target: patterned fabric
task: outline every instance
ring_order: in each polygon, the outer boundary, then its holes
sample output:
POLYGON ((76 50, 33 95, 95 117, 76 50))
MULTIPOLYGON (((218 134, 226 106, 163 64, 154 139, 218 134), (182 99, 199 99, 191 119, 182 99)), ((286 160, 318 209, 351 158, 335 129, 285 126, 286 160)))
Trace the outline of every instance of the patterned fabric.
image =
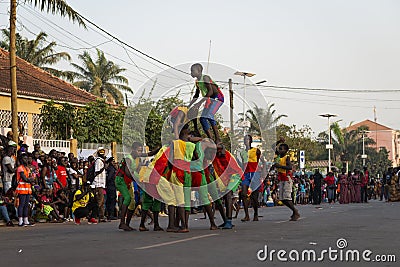
MULTIPOLYGON (((291 170, 287 170, 282 168, 277 168, 278 174, 278 180, 281 181, 289 181, 292 177, 292 172, 291 170)), ((279 158, 279 165, 286 166, 287 164, 287 158, 290 156, 288 155, 283 156, 285 157, 279 158)))
MULTIPOLYGON (((207 89, 206 84, 204 81, 204 76, 206 75, 202 75, 200 81, 199 79, 196 83, 196 85, 199 89, 203 97, 205 97, 208 92, 208 87, 207 89)), ((210 83, 215 85, 216 86, 218 91, 218 95, 216 97, 212 97, 216 99, 217 99, 222 102, 224 102, 224 97, 221 91, 221 90, 217 84, 210 79, 210 83)))
POLYGON ((258 163, 257 153, 258 149, 256 148, 252 148, 247 151, 247 154, 245 150, 242 154, 243 163, 245 167, 245 172, 255 172, 257 171, 258 163))

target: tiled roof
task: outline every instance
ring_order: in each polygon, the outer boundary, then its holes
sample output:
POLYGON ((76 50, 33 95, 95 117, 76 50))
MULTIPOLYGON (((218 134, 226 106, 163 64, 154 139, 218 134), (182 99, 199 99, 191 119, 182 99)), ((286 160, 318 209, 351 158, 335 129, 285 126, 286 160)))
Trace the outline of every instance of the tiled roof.
POLYGON ((386 126, 382 125, 378 123, 376 123, 370 120, 365 120, 363 121, 358 123, 350 126, 346 128, 348 132, 349 131, 355 130, 358 128, 362 126, 367 126, 372 132, 372 130, 374 131, 379 130, 377 131, 388 130, 392 130, 392 129, 386 126))
MULTIPOLYGON (((98 97, 48 73, 41 69, 17 57, 17 87, 18 95, 21 96, 21 95, 41 98, 56 101, 67 102, 73 104, 84 104, 95 101, 98 97)), ((0 48, 0 92, 2 92, 11 94, 11 88, 9 64, 9 52, 0 48)))

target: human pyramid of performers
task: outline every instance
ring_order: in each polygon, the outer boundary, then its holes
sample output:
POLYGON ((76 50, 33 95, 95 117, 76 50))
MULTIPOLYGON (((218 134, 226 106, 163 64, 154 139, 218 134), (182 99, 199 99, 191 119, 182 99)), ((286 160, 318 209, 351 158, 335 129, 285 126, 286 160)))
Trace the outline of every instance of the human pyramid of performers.
MULTIPOLYGON (((259 149, 251 147, 253 137, 247 134, 244 138, 245 149, 240 153, 242 161, 241 168, 235 158, 222 144, 214 116, 224 102, 224 97, 218 85, 207 75, 203 75, 203 66, 197 63, 191 66, 191 76, 196 79, 196 90, 193 98, 188 106, 180 106, 171 111, 169 118, 173 138, 167 145, 147 153, 143 153, 143 145, 139 142, 134 142, 131 147, 131 152, 127 154, 120 164, 115 180, 116 187, 123 197, 123 204, 121 210, 121 221, 118 228, 127 231, 134 230, 129 225, 135 209, 135 200, 132 183, 134 180, 143 190, 143 194, 141 219, 139 231, 149 231, 145 224, 149 209, 153 212, 154 231, 164 231, 159 222, 159 214, 162 201, 168 208, 168 221, 167 232, 185 233, 189 231, 188 221, 191 210, 191 194, 193 190, 198 191, 200 205, 204 207, 210 221, 210 230, 225 229, 231 229, 235 226, 232 223, 233 199, 240 184, 245 214, 243 222, 250 221, 249 210, 250 203, 254 211, 253 221, 258 221, 258 190, 265 177, 266 165, 259 149), (218 227, 215 222, 212 208, 214 203, 224 222, 218 227), (202 138, 197 123, 199 107, 203 108, 199 121, 207 138, 202 138), (155 157, 148 165, 142 165, 140 157, 155 157), (202 96, 199 100, 200 92, 202 96)), ((275 146, 275 162, 272 166, 278 174, 279 186, 279 200, 293 211, 290 220, 297 221, 300 216, 292 201, 292 167, 288 154, 289 146, 282 140, 278 140, 275 146)))

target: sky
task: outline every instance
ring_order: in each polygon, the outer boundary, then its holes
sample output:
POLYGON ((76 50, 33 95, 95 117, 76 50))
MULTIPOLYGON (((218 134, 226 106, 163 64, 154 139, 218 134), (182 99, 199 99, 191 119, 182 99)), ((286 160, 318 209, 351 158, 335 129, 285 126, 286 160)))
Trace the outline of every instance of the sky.
MULTIPOLYGON (((374 120, 374 106, 376 106, 377 122, 395 129, 400 129, 400 76, 398 72, 400 68, 400 2, 395 0, 372 1, 368 0, 346 0, 326 1, 322 0, 242 1, 208 1, 194 1, 172 0, 168 1, 88 0, 68 0, 69 4, 77 11, 100 27, 132 46, 161 61, 173 66, 188 66, 196 62, 207 62, 210 46, 210 67, 207 72, 216 80, 226 81, 231 77, 237 82, 243 82, 241 77, 230 76, 230 71, 243 71, 257 74, 247 82, 268 81, 261 85, 290 87, 332 89, 349 89, 349 91, 319 91, 258 87, 247 88, 247 103, 260 105, 275 104, 276 113, 288 115, 280 121, 286 124, 309 125, 317 133, 327 129, 327 121, 317 115, 324 113, 336 113, 343 127, 367 119, 374 120), (393 92, 378 92, 385 89, 393 89, 393 92), (225 66, 224 71, 215 66, 225 66), (371 90, 362 94, 362 90, 371 90)), ((96 47, 104 51, 108 59, 127 69, 125 73, 133 90, 138 92, 143 84, 147 84, 160 72, 164 71, 164 75, 173 77, 160 90, 175 86, 184 81, 188 83, 192 82, 191 77, 171 70, 165 72, 166 67, 147 59, 94 30, 92 26, 86 31, 64 18, 38 12, 30 6, 21 4, 18 9, 18 31, 31 38, 41 30, 49 34, 48 40, 57 42, 59 51, 65 51, 71 54, 75 63, 79 63, 77 56, 86 49, 94 55, 96 47)), ((8 11, 9 0, 0 0, 0 28, 8 27, 8 11)), ((241 98, 243 94, 243 85, 234 85, 236 105, 241 110, 241 98)), ((186 96, 190 93, 190 86, 185 86, 186 96)), ((68 63, 62 63, 62 67, 69 68, 68 63)), ((227 99, 226 83, 224 90, 227 99)))

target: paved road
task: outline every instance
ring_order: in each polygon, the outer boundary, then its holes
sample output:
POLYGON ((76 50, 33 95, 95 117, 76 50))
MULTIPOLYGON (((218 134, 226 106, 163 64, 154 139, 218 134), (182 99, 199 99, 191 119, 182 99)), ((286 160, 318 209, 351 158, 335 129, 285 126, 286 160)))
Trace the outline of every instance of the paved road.
MULTIPOLYGON (((302 217, 298 222, 288 222, 289 210, 284 207, 262 208, 260 221, 243 223, 235 219, 236 227, 232 230, 222 230, 212 231, 208 230, 208 221, 200 219, 203 214, 193 215, 190 219, 190 233, 182 234, 159 232, 123 232, 117 230, 117 222, 77 226, 71 223, 63 224, 39 224, 34 227, 24 228, 12 228, 0 227, 0 266, 125 266, 129 265, 144 266, 317 266, 399 266, 400 256, 400 203, 387 203, 373 201, 368 204, 330 205, 325 203, 319 207, 310 205, 299 207, 302 217), (297 253, 290 250, 298 250, 300 259, 304 250, 315 250, 318 259, 322 250, 337 249, 337 241, 340 237, 347 241, 347 247, 331 254, 340 256, 341 250, 344 260, 347 250, 371 250, 372 254, 367 256, 372 259, 378 254, 395 255, 397 263, 358 262, 330 261, 328 253, 324 254, 324 262, 291 262, 288 252, 294 260, 297 253), (266 246, 268 246, 268 254, 273 250, 285 250, 287 254, 281 256, 288 258, 289 262, 278 261, 276 251, 271 258, 261 261, 257 259, 257 252, 266 246)), ((166 226, 166 218, 161 218, 161 225, 166 226)), ((136 219, 133 223, 137 227, 139 223, 136 219)), ((262 259, 264 253, 258 253, 262 259)), ((219 215, 216 222, 220 222, 219 215)), ((307 260, 308 254, 304 254, 307 260)))

